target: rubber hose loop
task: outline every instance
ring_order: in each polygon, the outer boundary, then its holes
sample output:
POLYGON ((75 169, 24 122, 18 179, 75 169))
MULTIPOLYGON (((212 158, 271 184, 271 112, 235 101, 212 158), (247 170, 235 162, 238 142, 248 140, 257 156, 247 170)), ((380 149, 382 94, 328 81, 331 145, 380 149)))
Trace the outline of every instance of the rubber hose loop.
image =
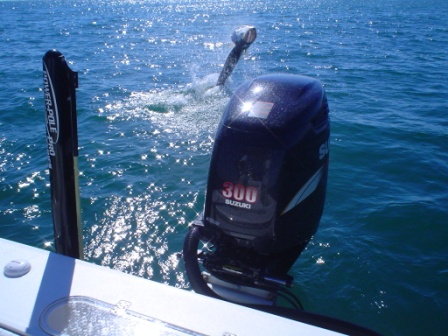
POLYGON ((191 285, 195 292, 204 295, 223 300, 220 296, 215 293, 207 284, 203 278, 199 266, 197 253, 200 237, 201 236, 199 227, 192 225, 184 241, 183 251, 183 255, 186 272, 191 285))

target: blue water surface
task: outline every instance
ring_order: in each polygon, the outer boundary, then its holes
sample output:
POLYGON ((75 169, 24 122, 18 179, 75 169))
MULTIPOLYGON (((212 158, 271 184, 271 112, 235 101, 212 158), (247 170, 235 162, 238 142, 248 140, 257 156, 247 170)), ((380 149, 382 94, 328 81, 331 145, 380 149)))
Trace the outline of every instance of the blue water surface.
POLYGON ((207 172, 215 131, 229 95, 212 89, 231 46, 230 33, 244 23, 256 26, 259 36, 237 67, 228 86, 233 90, 243 81, 259 75, 276 72, 307 75, 318 79, 325 85, 331 110, 330 170, 326 204, 319 231, 292 269, 294 290, 308 310, 354 322, 387 335, 447 335, 448 325, 448 79, 448 3, 444 0, 388 0, 228 1, 214 0, 112 1, 0 1, 0 237, 50 250, 54 249, 44 118, 42 58, 46 51, 55 48, 64 54, 72 69, 79 72, 78 107, 80 186, 85 257, 88 261, 188 290, 190 286, 178 255, 189 223, 202 211, 207 172))

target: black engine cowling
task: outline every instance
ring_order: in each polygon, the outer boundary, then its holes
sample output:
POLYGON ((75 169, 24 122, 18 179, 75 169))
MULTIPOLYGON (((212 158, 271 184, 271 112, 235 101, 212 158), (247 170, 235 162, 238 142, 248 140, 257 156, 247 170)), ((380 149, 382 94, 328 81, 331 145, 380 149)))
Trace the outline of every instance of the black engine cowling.
POLYGON ((210 166, 204 212, 200 229, 203 237, 213 242, 216 251, 203 257, 205 268, 214 275, 228 281, 245 278, 257 282, 262 278, 283 278, 317 229, 324 208, 329 158, 328 144, 329 138, 329 111, 324 89, 318 80, 303 76, 275 74, 258 77, 243 84, 234 94, 225 110, 216 135, 210 166))

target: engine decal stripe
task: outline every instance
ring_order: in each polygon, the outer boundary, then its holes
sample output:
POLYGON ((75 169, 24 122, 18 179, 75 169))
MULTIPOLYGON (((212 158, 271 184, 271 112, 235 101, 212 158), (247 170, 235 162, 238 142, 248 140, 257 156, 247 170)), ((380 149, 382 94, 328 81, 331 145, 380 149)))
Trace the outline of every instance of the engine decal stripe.
POLYGON ((295 207, 304 200, 311 194, 315 191, 322 177, 323 169, 323 165, 322 167, 318 169, 314 175, 307 181, 288 204, 281 214, 282 215, 289 211, 295 207))

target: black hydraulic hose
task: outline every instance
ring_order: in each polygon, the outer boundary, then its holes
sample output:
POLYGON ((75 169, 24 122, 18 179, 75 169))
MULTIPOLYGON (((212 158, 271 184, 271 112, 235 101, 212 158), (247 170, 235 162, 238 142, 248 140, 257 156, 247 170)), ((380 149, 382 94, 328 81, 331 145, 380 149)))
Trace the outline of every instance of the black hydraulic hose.
POLYGON ((255 306, 250 305, 246 307, 252 308, 286 318, 311 325, 338 332, 346 335, 355 336, 381 336, 381 334, 361 326, 348 322, 327 316, 305 311, 292 309, 284 307, 274 306, 257 305, 255 306))
POLYGON ((197 256, 197 252, 200 238, 200 229, 198 226, 192 225, 184 241, 183 252, 183 257, 187 276, 194 291, 200 294, 223 300, 225 300, 215 293, 207 284, 203 278, 200 270, 197 256))

